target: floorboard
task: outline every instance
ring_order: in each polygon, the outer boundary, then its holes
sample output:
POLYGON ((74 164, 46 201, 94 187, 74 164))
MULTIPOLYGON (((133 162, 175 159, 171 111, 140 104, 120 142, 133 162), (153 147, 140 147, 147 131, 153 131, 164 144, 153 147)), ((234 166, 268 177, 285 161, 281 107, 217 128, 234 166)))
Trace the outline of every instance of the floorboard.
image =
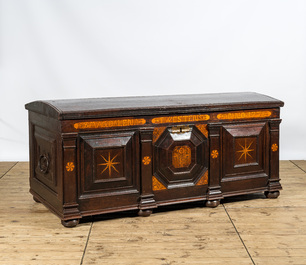
POLYGON ((127 213, 97 217, 83 222, 75 228, 71 229, 64 228, 57 217, 51 213, 41 204, 34 202, 29 192, 29 166, 27 162, 0 162, 0 264, 10 265, 21 264, 67 264, 71 265, 112 264, 233 264, 306 264, 306 161, 280 161, 280 173, 283 189, 278 199, 266 199, 262 193, 234 197, 223 200, 221 205, 214 209, 203 207, 202 203, 174 206, 158 209, 148 218, 139 217, 131 213, 127 213))

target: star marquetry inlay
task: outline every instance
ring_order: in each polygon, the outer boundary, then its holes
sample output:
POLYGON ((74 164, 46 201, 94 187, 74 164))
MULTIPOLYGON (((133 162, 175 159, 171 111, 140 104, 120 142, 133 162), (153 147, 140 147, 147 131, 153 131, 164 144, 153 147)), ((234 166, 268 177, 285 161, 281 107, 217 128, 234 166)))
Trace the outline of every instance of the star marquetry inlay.
POLYGON ((118 155, 119 154, 115 155, 112 159, 109 151, 108 155, 108 159, 107 159, 103 156, 102 155, 100 156, 104 159, 105 163, 101 163, 97 165, 105 166, 105 167, 101 173, 102 174, 107 170, 108 170, 109 176, 110 177, 111 177, 112 171, 113 170, 117 172, 118 174, 119 172, 115 166, 115 165, 120 164, 120 162, 116 162, 114 161, 115 159, 118 155))
POLYGON ((247 146, 246 138, 245 141, 244 146, 239 143, 238 143, 239 145, 242 149, 236 152, 242 153, 241 154, 239 158, 238 157, 238 162, 243 156, 244 158, 244 160, 247 161, 247 158, 248 156, 253 159, 252 155, 249 153, 255 150, 254 149, 250 149, 254 141, 251 141, 247 146))

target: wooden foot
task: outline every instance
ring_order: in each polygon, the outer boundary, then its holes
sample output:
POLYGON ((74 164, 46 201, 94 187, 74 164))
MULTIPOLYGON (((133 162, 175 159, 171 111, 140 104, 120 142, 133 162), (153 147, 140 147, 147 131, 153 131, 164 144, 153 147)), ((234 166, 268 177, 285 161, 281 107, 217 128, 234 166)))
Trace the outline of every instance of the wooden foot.
POLYGON ((68 228, 72 228, 78 225, 79 223, 79 219, 73 219, 71 220, 62 220, 61 222, 63 226, 68 228))
POLYGON ((269 192, 271 191, 265 191, 265 193, 264 193, 266 197, 270 199, 274 199, 279 198, 277 197, 281 194, 280 193, 279 191, 275 191, 269 192))
POLYGON ((220 200, 210 200, 212 201, 209 200, 207 201, 206 202, 206 207, 214 208, 218 206, 220 204, 220 200))
POLYGON ((33 200, 38 203, 42 203, 34 196, 33 195, 33 200))
POLYGON ((142 210, 140 209, 138 213, 139 216, 146 217, 150 216, 152 214, 152 210, 146 209, 148 210, 142 210))

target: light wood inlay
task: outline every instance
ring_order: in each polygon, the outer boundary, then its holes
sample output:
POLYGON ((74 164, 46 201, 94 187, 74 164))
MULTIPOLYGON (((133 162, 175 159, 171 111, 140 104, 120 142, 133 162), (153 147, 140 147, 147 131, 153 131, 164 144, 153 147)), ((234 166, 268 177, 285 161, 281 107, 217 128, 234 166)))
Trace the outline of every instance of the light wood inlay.
POLYGON ((271 147, 271 149, 274 153, 275 152, 278 150, 278 146, 275 142, 271 147))
POLYGON ((240 111, 238 112, 234 112, 220 113, 217 115, 217 119, 222 120, 229 120, 242 119, 261 118, 267 118, 271 116, 273 112, 269 111, 240 111))
POLYGON ((122 127, 126 127, 131 126, 142 125, 146 123, 146 120, 144 119, 136 119, 130 118, 132 119, 122 119, 110 120, 96 121, 80 122, 74 123, 74 128, 77 129, 98 129, 103 128, 122 127))
POLYGON ((172 154, 172 164, 175 168, 179 168, 188 167, 191 163, 191 149, 189 146, 185 145, 183 146, 176 146, 173 151, 172 154))
POLYGON ((66 165, 66 170, 69 171, 73 171, 75 167, 75 166, 73 162, 68 162, 66 165))
POLYGON ((217 158, 219 154, 218 150, 212 150, 211 155, 211 156, 213 159, 217 158))
POLYGON ((151 162, 151 158, 149 156, 145 156, 142 161, 144 165, 149 165, 151 162))
POLYGON ((208 137, 208 135, 207 124, 197 124, 196 126, 207 139, 208 137))
POLYGON ((161 117, 157 117, 152 119, 152 123, 155 124, 174 123, 193 122, 201 121, 205 121, 210 119, 210 116, 206 114, 202 114, 200 115, 187 115, 177 116, 161 117))
POLYGON ((167 188, 154 176, 152 176, 152 187, 153 191, 161 190, 165 190, 167 188))
POLYGON ((246 138, 236 138, 235 143, 235 151, 236 149, 235 156, 235 165, 240 164, 244 164, 256 162, 256 149, 257 151, 256 144, 257 138, 255 137, 248 137, 246 138))
POLYGON ((156 127, 155 129, 154 127, 153 134, 153 138, 152 142, 155 143, 159 138, 165 130, 167 128, 165 127, 156 127))
POLYGON ((200 185, 204 185, 208 184, 208 169, 202 176, 199 181, 198 181, 196 185, 199 186, 200 185))

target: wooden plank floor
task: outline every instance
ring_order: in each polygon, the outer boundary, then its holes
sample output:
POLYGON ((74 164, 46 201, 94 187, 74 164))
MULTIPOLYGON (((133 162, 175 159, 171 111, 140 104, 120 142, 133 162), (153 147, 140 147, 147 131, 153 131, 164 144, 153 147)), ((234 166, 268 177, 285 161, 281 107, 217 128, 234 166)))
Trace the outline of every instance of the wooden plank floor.
POLYGON ((72 229, 64 228, 60 223, 59 219, 51 213, 42 205, 34 202, 28 191, 28 162, 0 162, 0 264, 70 264, 187 264, 306 264, 306 161, 281 161, 280 166, 283 189, 278 199, 266 199, 262 193, 225 199, 221 205, 214 209, 202 207, 202 203, 196 203, 162 208, 156 211, 148 218, 137 217, 135 213, 128 213, 100 216, 94 220, 89 219, 72 229))

